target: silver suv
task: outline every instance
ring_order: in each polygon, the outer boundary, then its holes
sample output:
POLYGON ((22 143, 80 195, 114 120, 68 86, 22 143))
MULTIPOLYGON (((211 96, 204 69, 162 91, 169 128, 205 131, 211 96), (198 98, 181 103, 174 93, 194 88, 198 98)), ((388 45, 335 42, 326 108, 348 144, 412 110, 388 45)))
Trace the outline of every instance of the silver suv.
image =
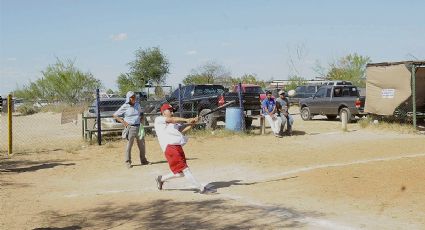
MULTIPOLYGON (((123 127, 122 123, 117 122, 112 116, 125 102, 125 98, 100 98, 100 103, 99 105, 100 109, 101 123, 101 127, 106 129, 123 128, 123 127)), ((89 107, 87 112, 85 113, 86 117, 96 117, 97 115, 97 110, 96 101, 94 101, 89 107)), ((97 127, 97 123, 95 118, 91 118, 87 119, 87 128, 91 129, 95 129, 97 127)))

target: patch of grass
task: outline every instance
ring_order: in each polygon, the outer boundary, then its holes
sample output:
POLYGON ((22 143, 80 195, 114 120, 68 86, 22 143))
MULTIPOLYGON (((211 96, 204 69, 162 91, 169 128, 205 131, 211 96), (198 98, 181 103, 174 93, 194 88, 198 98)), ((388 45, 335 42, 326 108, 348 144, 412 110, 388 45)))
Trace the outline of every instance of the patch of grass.
POLYGON ((109 149, 116 148, 115 144, 113 143, 115 142, 109 141, 108 141, 103 145, 107 148, 111 148, 109 149))
POLYGON ((358 123, 361 128, 365 128, 383 130, 393 131, 393 132, 405 134, 412 134, 417 133, 417 130, 412 126, 414 125, 410 124, 399 123, 395 121, 389 121, 375 120, 371 117, 367 117, 358 121, 358 123))
POLYGON ((381 122, 377 124, 375 124, 371 127, 375 127, 379 129, 386 130, 390 130, 398 133, 409 134, 413 134, 418 132, 416 131, 418 130, 414 129, 413 125, 409 124, 391 123, 385 122, 381 122))
POLYGON ((79 150, 80 151, 82 149, 81 145, 69 145, 63 150, 68 153, 77 154, 79 150))
POLYGON ((188 135, 192 137, 199 137, 203 138, 208 137, 218 137, 220 138, 234 136, 242 136, 240 137, 252 135, 251 132, 237 132, 225 129, 217 129, 213 130, 201 129, 194 129, 189 132, 188 135))
POLYGON ((17 110, 20 114, 25 116, 26 115, 30 115, 34 114, 38 112, 38 110, 31 105, 26 103, 27 104, 24 104, 18 107, 17 110))
POLYGON ((357 122, 361 128, 365 128, 369 127, 372 123, 373 121, 371 117, 366 117, 361 119, 357 122))

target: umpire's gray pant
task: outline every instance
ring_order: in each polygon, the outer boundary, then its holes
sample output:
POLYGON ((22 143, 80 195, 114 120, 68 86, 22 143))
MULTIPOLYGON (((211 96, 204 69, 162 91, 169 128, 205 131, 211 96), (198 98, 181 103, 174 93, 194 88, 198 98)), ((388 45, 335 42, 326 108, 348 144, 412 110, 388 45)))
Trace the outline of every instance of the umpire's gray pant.
POLYGON ((138 144, 140 159, 141 163, 146 163, 147 161, 145 154, 145 142, 144 137, 139 137, 138 134, 139 130, 139 126, 132 126, 129 128, 128 137, 128 142, 126 148, 126 152, 125 161, 129 163, 131 163, 131 151, 133 144, 134 140, 136 140, 137 146, 138 144))

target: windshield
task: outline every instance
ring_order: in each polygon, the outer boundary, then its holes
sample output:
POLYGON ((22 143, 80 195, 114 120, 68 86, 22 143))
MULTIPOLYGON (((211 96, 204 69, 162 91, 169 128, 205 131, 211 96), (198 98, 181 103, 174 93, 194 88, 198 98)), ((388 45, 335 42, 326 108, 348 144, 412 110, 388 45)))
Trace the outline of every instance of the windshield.
POLYGON ((262 88, 258 86, 259 87, 245 87, 245 93, 250 93, 263 94, 264 92, 262 88))
MULTIPOLYGON (((125 99, 121 99, 123 100, 101 100, 99 105, 100 107, 100 111, 103 112, 107 112, 116 111, 125 103, 125 99)), ((92 106, 91 104, 91 108, 95 109, 96 107, 96 102, 93 102, 92 106)))
POLYGON ((199 85, 195 87, 194 95, 202 95, 215 94, 219 94, 224 93, 224 87, 220 85, 199 85))

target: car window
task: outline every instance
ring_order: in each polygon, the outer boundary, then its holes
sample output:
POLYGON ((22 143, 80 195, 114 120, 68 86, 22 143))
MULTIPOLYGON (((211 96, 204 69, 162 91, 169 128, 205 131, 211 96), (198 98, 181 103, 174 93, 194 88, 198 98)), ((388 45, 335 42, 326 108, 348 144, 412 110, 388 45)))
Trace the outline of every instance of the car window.
POLYGON ((194 91, 194 95, 202 95, 217 94, 224 93, 224 87, 220 85, 199 85, 197 86, 196 86, 194 91))
POLYGON ((324 98, 326 95, 326 88, 320 88, 317 92, 315 96, 318 98, 324 98))
POLYGON ((260 94, 264 93, 264 92, 261 87, 245 87, 245 93, 255 93, 260 94))
POLYGON ((343 96, 357 96, 359 95, 356 87, 346 87, 344 88, 343 89, 343 93, 342 91, 343 96))
MULTIPOLYGON (((99 104, 100 108, 100 112, 107 112, 116 111, 125 103, 125 99, 121 99, 123 100, 101 100, 99 104)), ((96 102, 95 100, 89 108, 90 109, 96 109, 96 102)))
MULTIPOLYGON (((178 99, 179 98, 178 94, 179 96, 179 89, 177 89, 171 94, 170 98, 173 99, 178 99)), ((185 87, 182 87, 182 91, 183 91, 185 87)))
POLYGON ((331 97, 332 89, 330 88, 328 88, 326 93, 326 97, 331 97))
POLYGON ((303 86, 300 86, 298 87, 297 87, 295 91, 298 93, 300 93, 305 92, 305 88, 307 87, 303 86))
POLYGON ((342 95, 342 88, 338 87, 335 87, 334 90, 334 97, 341 97, 342 95))
POLYGON ((184 97, 183 95, 184 98, 188 98, 192 96, 192 87, 185 87, 184 94, 183 93, 184 97))
POLYGON ((307 93, 313 93, 313 95, 316 91, 316 86, 308 86, 306 92, 307 93))

